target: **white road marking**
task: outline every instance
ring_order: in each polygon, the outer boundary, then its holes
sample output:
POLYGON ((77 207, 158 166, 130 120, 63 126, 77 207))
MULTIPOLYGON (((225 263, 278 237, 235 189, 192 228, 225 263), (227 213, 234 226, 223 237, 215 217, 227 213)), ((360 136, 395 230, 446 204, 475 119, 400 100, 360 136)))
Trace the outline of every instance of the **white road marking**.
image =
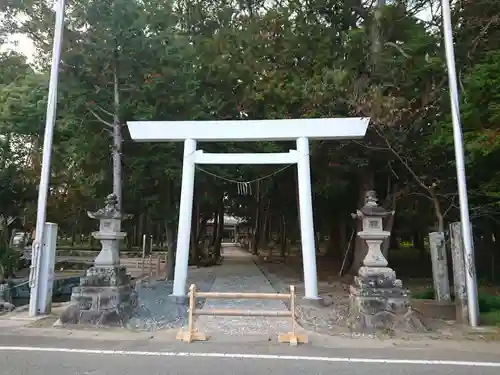
POLYGON ((500 368, 500 362, 482 362, 468 361, 434 360, 401 359, 381 358, 332 357, 301 356, 287 355, 242 354, 234 353, 200 352, 164 352, 116 350, 83 349, 37 347, 8 346, 0 346, 0 351, 39 352, 66 353, 79 354, 102 355, 141 356, 166 357, 219 358, 226 359, 251 359, 274 360, 303 361, 341 363, 387 364, 431 365, 459 366, 466 367, 496 367, 500 368))

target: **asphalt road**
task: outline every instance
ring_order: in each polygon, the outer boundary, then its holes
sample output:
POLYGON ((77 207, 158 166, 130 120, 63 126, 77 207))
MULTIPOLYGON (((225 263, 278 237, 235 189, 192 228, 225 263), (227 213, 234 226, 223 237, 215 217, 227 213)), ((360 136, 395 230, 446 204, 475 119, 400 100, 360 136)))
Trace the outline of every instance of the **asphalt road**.
POLYGON ((376 375, 380 374, 395 375, 476 375, 500 375, 500 362, 498 353, 483 353, 475 352, 473 347, 468 351, 452 351, 400 349, 396 348, 374 349, 341 348, 331 349, 304 346, 293 348, 273 344, 243 343, 232 345, 209 343, 185 345, 178 343, 154 342, 145 340, 132 342, 64 339, 0 335, 0 362, 2 375, 131 375, 144 374, 158 375, 162 374, 209 375, 253 375, 257 374, 298 375, 328 374, 343 375, 376 375))
POLYGON ((299 359, 295 360, 271 359, 212 358, 200 357, 168 357, 140 355, 116 355, 73 353, 29 352, 18 352, 0 352, 0 362, 2 366, 2 375, 123 375, 152 374, 215 375, 228 375, 233 374, 244 375, 267 374, 285 375, 300 374, 308 375, 317 374, 358 375, 384 374, 391 375, 418 375, 439 374, 468 375, 472 374, 483 375, 498 375, 500 368, 472 367, 445 365, 398 364, 353 363, 324 362, 299 359))

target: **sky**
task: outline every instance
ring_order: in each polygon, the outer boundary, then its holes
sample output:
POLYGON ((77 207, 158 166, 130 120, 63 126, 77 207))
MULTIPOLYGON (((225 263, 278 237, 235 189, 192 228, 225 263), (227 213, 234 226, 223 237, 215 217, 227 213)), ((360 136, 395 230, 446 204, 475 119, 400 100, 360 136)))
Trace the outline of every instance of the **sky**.
POLYGON ((9 37, 9 41, 8 45, 3 48, 12 49, 24 54, 28 59, 31 63, 35 52, 35 48, 33 43, 27 36, 20 34, 14 34, 9 37))
MULTIPOLYGON (((32 63, 34 58, 35 51, 35 47, 33 42, 26 35, 18 34, 14 34, 9 37, 7 46, 0 46, 0 51, 7 49, 12 49, 24 54, 27 58, 28 62, 32 63)), ((417 16, 422 19, 430 19, 430 10, 428 9, 421 12, 417 16)))

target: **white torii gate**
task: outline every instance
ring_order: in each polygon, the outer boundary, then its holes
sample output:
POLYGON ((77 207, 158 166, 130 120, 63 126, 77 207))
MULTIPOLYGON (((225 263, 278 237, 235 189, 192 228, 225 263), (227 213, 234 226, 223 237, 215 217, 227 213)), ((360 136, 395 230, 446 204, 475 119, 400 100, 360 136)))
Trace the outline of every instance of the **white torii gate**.
POLYGON ((305 299, 318 299, 317 277, 312 202, 310 170, 309 139, 353 139, 365 137, 370 118, 326 118, 322 119, 245 120, 197 121, 131 121, 127 122, 131 137, 136 142, 184 142, 184 151, 181 193, 173 293, 174 297, 185 297, 188 263, 195 174, 195 164, 297 164, 298 174, 299 208, 305 291, 305 299), (223 154, 205 153, 197 148, 197 141, 284 141, 286 140, 296 140, 297 149, 284 153, 255 153, 223 154))

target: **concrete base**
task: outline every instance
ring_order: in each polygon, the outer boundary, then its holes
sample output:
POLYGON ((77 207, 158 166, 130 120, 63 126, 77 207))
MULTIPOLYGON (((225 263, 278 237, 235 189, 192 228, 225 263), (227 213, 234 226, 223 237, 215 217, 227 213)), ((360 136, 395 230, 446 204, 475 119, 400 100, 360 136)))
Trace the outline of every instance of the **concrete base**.
POLYGON ((323 298, 323 297, 318 296, 320 297, 314 298, 309 298, 303 297, 301 300, 301 305, 309 306, 314 307, 323 307, 325 306, 325 302, 323 298))
POLYGON ((9 320, 17 321, 34 322, 44 319, 45 319, 50 315, 45 314, 33 316, 29 316, 29 312, 28 311, 22 312, 15 312, 15 311, 9 316, 9 320))
POLYGON ((93 267, 87 270, 86 276, 80 278, 80 286, 73 288, 71 298, 71 304, 63 313, 60 318, 60 324, 77 324, 111 326, 125 326, 132 315, 134 310, 137 305, 137 295, 127 274, 125 267, 116 266, 118 267, 93 267))
POLYGON ((358 332, 373 332, 377 330, 401 330, 407 332, 422 332, 427 330, 423 324, 419 313, 411 308, 409 295, 409 291, 403 288, 401 280, 396 279, 394 271, 386 267, 381 268, 377 274, 377 268, 366 267, 362 267, 359 273, 350 289, 350 318, 349 325, 352 330, 358 332))
POLYGON ((179 305, 186 305, 186 307, 189 303, 189 298, 187 295, 183 296, 172 295, 168 295, 168 300, 173 303, 179 305))

